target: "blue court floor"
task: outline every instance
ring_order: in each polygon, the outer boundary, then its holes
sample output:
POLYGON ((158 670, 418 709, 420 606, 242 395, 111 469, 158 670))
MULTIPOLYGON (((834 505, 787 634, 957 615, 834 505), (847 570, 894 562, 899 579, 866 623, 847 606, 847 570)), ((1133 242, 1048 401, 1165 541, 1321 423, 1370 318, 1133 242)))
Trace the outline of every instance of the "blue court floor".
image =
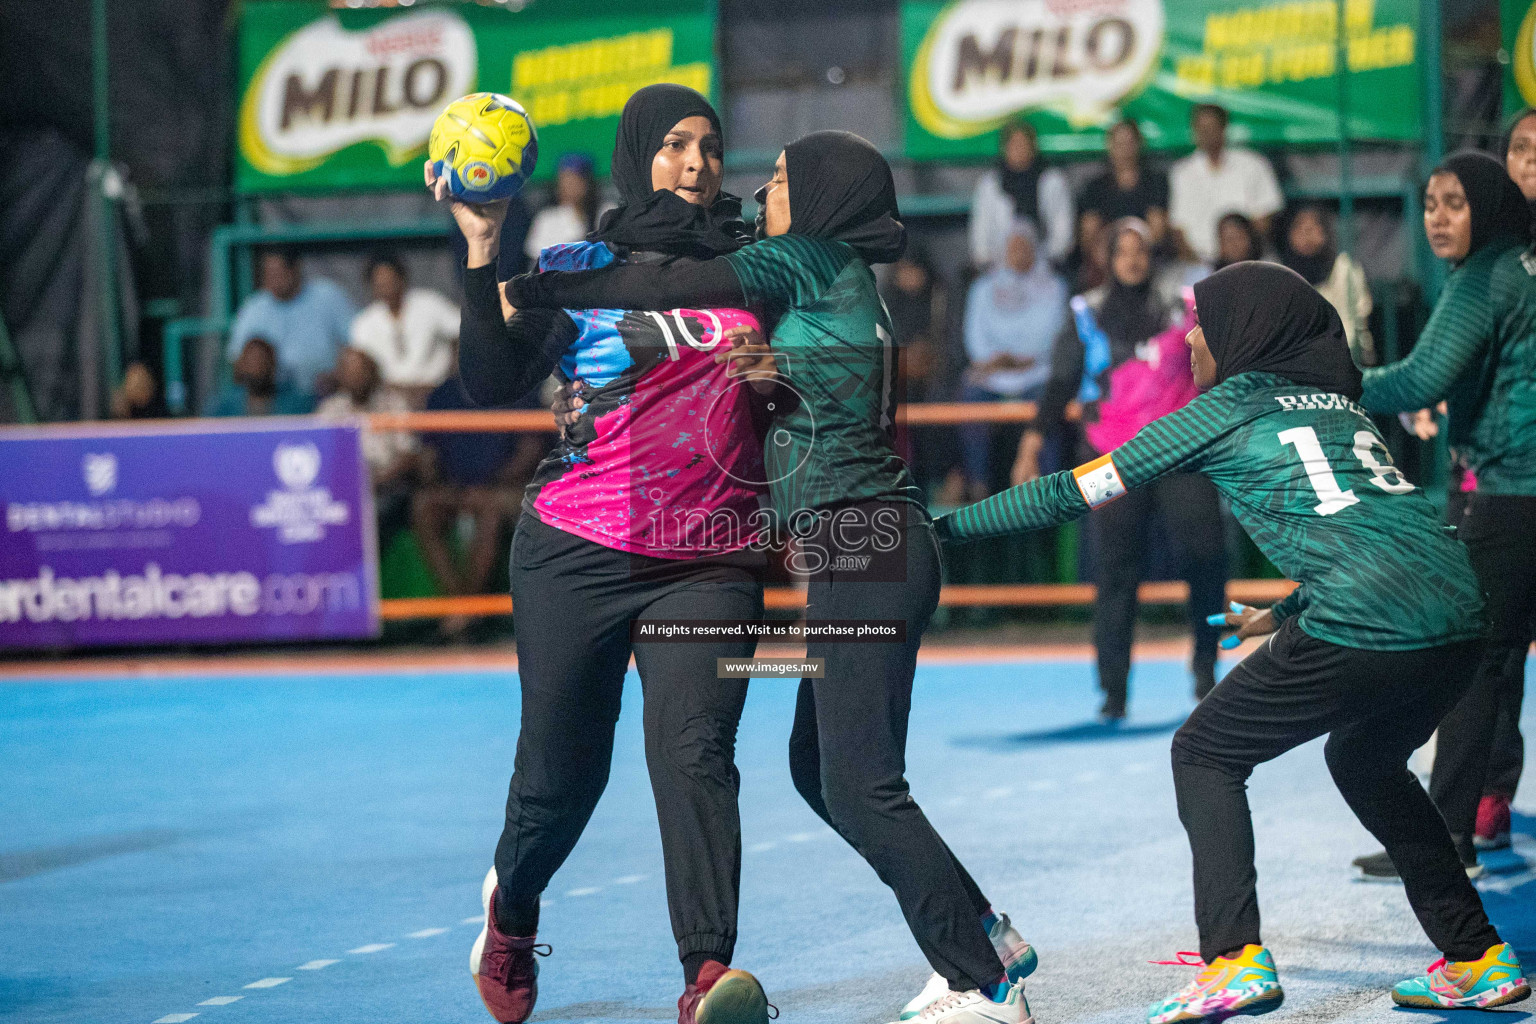
MULTIPOLYGON (((32 1024, 354 1022, 373 1024, 488 1021, 470 982, 467 953, 479 927, 478 891, 496 840, 516 733, 518 690, 513 675, 455 673, 6 683, 0 696, 0 1020, 32 1024)), ((1194 946, 1187 845, 1175 813, 1167 753, 1171 734, 1192 706, 1182 666, 1156 661, 1137 666, 1131 722, 1115 732, 1091 724, 1097 703, 1087 662, 922 666, 914 705, 909 770, 916 797, 998 906, 1009 912, 1042 956, 1028 994, 1042 1024, 1139 1022, 1145 1003, 1185 983, 1190 970, 1147 964, 1194 946)), ((793 683, 755 681, 740 742, 744 839, 742 937, 735 962, 759 974, 787 1024, 877 1024, 891 1019, 928 973, 891 897, 867 866, 804 807, 789 785, 784 753, 793 706, 793 683)), ((1375 847, 1330 785, 1317 743, 1258 769, 1252 784, 1266 938, 1280 966, 1288 1000, 1274 1021, 1380 1021, 1449 1016, 1391 1009, 1386 987, 1435 959, 1397 887, 1352 881, 1349 859, 1375 847)), ((644 770, 636 684, 630 690, 609 788, 583 840, 548 892, 541 939, 552 944, 535 1022, 673 1021, 681 982, 663 897, 659 843, 644 770)), ((1536 840, 1522 836, 1481 886, 1493 918, 1529 964, 1536 964, 1536 876, 1520 854, 1536 855, 1536 840)), ((1517 813, 1516 832, 1536 835, 1536 820, 1517 813)))

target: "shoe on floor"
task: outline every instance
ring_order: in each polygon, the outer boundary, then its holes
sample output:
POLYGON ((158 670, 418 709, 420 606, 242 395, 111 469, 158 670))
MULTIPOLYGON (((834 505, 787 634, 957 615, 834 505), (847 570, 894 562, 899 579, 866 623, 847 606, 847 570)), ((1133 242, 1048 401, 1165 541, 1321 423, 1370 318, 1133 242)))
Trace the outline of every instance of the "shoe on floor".
POLYGON ((1098 712, 1098 716, 1101 724, 1110 725, 1117 725, 1123 722, 1127 716, 1127 709, 1125 704, 1107 699, 1098 712))
POLYGON ((696 982, 688 985, 678 1002, 679 1024, 768 1024, 770 1005, 758 980, 746 971, 732 969, 721 963, 711 960, 704 963, 699 972, 696 982))
POLYGON ((1487 794, 1481 797, 1477 811, 1473 842, 1478 851, 1507 849, 1511 846, 1511 814, 1509 797, 1499 794, 1487 794))
POLYGON ((470 959, 471 971, 483 1003, 494 1019, 503 1024, 522 1024, 532 1013, 537 997, 538 956, 549 956, 550 946, 537 944, 536 936, 516 937, 504 935, 497 926, 494 909, 497 892, 493 884, 482 896, 487 919, 472 948, 470 959))
MULTIPOLYGON (((1038 965, 1038 954, 1012 925, 1007 914, 999 913, 989 933, 989 937, 1001 960, 1010 983, 1019 982, 1034 972, 1038 965)), ((922 991, 903 1008, 898 1020, 905 1021, 918 1017, 926 1007, 949 993, 948 981, 936 972, 931 975, 922 991)))
MULTIPOLYGON (((1178 993, 1150 1007, 1147 1018, 1149 1024, 1212 1024, 1237 1015, 1261 1015, 1280 1008, 1284 998, 1271 955, 1265 947, 1249 943, 1235 956, 1219 957, 1209 965, 1204 965, 1193 981, 1178 993)), ((1198 960, 1187 965, 1199 966, 1198 960)), ((1183 959, 1170 963, 1186 963, 1183 959)))
POLYGON ((964 992, 947 991, 937 999, 927 1005, 916 1017, 903 1018, 911 1024, 1014 1024, 1034 1024, 1025 994, 1023 981, 1011 983, 1004 1001, 998 1002, 991 1001, 975 989, 964 992))
MULTIPOLYGON (((1352 861, 1352 865, 1360 869, 1363 880, 1383 882, 1401 882, 1401 877, 1385 850, 1374 854, 1357 857, 1352 861)), ((1469 879, 1476 879, 1484 873, 1484 866, 1474 861, 1469 864, 1464 862, 1463 867, 1469 879)))
POLYGON ((1432 964, 1424 975, 1401 982, 1392 989, 1393 1002, 1402 1006, 1439 1009, 1488 1008, 1522 1001, 1530 996, 1531 991, 1514 950, 1505 942, 1488 949, 1482 958, 1476 961, 1452 962, 1442 959, 1432 964))

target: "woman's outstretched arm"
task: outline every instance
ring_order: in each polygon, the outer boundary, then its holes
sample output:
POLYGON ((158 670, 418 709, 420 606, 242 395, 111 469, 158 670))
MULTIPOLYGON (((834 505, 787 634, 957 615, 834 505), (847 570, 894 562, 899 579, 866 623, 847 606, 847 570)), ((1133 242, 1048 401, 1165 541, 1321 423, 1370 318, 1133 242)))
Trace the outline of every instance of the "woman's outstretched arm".
POLYGON ((506 284, 507 299, 517 308, 612 309, 664 310, 680 308, 740 307, 746 305, 744 291, 735 270, 725 258, 702 261, 681 260, 663 264, 630 263, 583 271, 553 271, 518 276, 506 284))

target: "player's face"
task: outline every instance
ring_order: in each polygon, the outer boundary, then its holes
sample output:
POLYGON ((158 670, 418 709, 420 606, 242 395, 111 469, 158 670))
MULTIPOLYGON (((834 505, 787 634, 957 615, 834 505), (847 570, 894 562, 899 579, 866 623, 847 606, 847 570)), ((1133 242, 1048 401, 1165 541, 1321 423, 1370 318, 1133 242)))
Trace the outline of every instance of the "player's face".
POLYGON ((668 132, 652 163, 652 183, 654 189, 672 191, 690 203, 706 206, 711 205, 719 194, 723 177, 723 148, 721 138, 705 116, 693 116, 680 121, 668 132))
POLYGON ((1536 201, 1536 114, 1525 116, 1514 126, 1506 155, 1506 170, 1528 201, 1536 201))
POLYGON ((771 237, 788 233, 791 221, 791 215, 785 155, 782 151, 777 159, 773 176, 765 187, 764 200, 764 229, 767 236, 771 237))
POLYGON ((1470 250, 1471 232, 1471 210, 1460 180, 1455 174, 1442 173, 1431 176, 1424 197, 1424 222, 1427 239, 1435 256, 1442 259, 1457 260, 1464 258, 1470 250))
POLYGON ((1197 324, 1186 336, 1186 342, 1190 349, 1190 362, 1194 381, 1200 390, 1207 390, 1216 384, 1216 362, 1206 342, 1202 327, 1197 324))

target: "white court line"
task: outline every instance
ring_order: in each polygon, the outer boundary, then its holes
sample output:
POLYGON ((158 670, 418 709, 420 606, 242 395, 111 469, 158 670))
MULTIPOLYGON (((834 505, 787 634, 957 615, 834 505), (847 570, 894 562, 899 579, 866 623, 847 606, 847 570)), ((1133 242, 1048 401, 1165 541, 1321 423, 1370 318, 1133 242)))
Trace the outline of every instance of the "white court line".
POLYGON ((1034 792, 1042 792, 1059 788, 1059 783, 1053 779, 1042 779, 1029 784, 1027 789, 1034 792))
POLYGON ((315 959, 298 966, 298 970, 312 971, 319 970, 339 962, 339 960, 333 959, 315 959))
POLYGON ((991 800, 997 800, 1006 798, 1011 795, 1013 791, 1011 787, 997 787, 987 790, 983 795, 984 799, 991 800))
POLYGON ((601 891, 600 887, 582 887, 569 890, 566 894, 569 897, 583 897, 591 895, 601 891))
POLYGON ((623 885, 634 884, 645 880, 647 876, 643 874, 634 874, 624 876, 614 880, 614 884, 623 885))
POLYGON ((264 989, 276 987, 292 980, 291 978, 285 977, 270 977, 261 979, 255 982, 242 986, 246 989, 264 989))
POLYGON ((244 996, 218 996, 203 1001, 195 1005, 204 1006, 219 1006, 228 1005, 234 1002, 241 1000, 244 996))
POLYGON ((349 955, 362 955, 376 953, 393 947, 396 943, 371 943, 347 951, 349 955))
POLYGON ((163 1016, 155 1020, 152 1024, 181 1024, 199 1015, 198 1013, 176 1013, 163 1016))
POLYGON ((546 908, 553 905, 555 901, 550 900, 540 899, 540 905, 541 909, 546 908))
POLYGON ((449 929, 440 927, 433 928, 425 928, 409 934, 407 937, 414 939, 422 939, 446 933, 449 929))
POLYGON ((766 852, 775 848, 778 844, 775 842, 770 841, 755 844, 748 849, 748 853, 759 853, 766 852))
POLYGON ((1127 774, 1137 774, 1152 770, 1154 766, 1152 764, 1144 762, 1127 764, 1122 770, 1127 774))
POLYGON ((809 832, 800 832, 785 837, 786 842, 799 843, 806 842, 817 838, 817 833, 809 832))
POLYGON ((1074 784, 1085 784, 1095 782, 1101 779, 1103 776, 1101 772, 1093 771, 1078 774, 1072 780, 1074 784))
POLYGON ((484 914, 463 918, 460 923, 461 925, 476 924, 484 924, 486 920, 484 914))

